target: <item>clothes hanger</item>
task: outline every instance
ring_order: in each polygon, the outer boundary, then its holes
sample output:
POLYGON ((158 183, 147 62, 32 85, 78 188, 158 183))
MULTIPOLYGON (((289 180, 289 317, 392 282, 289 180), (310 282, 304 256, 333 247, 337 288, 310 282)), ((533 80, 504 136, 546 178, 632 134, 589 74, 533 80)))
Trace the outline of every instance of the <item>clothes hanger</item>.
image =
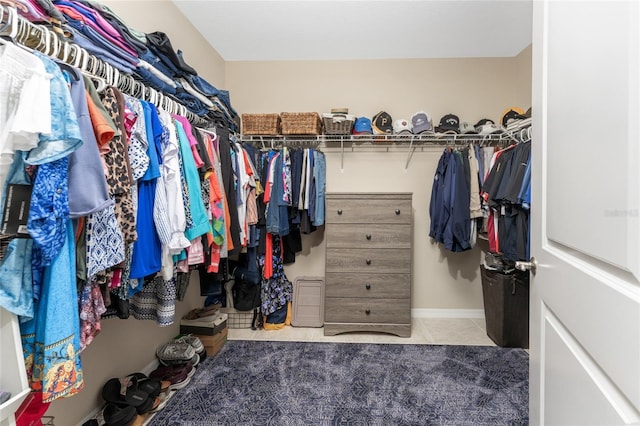
POLYGON ((112 83, 113 79, 113 75, 111 66, 107 63, 106 62, 102 62, 102 68, 99 76, 105 80, 108 86, 109 85, 113 85, 112 83))
POLYGON ((27 48, 28 50, 32 50, 30 46, 27 45, 27 40, 29 35, 30 27, 30 23, 29 25, 25 19, 19 19, 18 22, 18 28, 16 36, 15 41, 23 47, 27 48))
MULTIPOLYGON (((17 31, 15 19, 16 14, 14 13, 12 8, 5 8, 0 2, 0 36, 6 36, 9 38, 13 39, 12 32, 13 33, 17 31)), ((0 38, 0 42, 4 42, 4 40, 0 38)))
POLYGON ((163 104, 164 106, 164 95, 162 92, 158 91, 157 92, 157 104, 158 109, 164 109, 163 104))
POLYGON ((43 25, 39 25, 40 28, 45 38, 46 47, 48 51, 47 56, 57 57, 59 55, 61 47, 60 41, 56 34, 51 31, 43 25))
POLYGON ((119 83, 121 76, 119 70, 112 66, 111 67, 113 74, 112 86, 117 87, 119 83))
POLYGON ((129 76, 125 75, 119 81, 117 85, 116 86, 120 91, 125 92, 126 92, 126 88, 128 84, 128 77, 129 76))
POLYGON ((134 81, 132 76, 130 75, 125 75, 122 80, 121 90, 130 95, 133 89, 133 83, 134 81))
POLYGON ((94 86, 98 92, 103 92, 106 88, 108 86, 107 82, 103 79, 97 76, 93 75, 87 75, 94 84, 94 86))
POLYGON ((60 60, 65 63, 69 63, 71 50, 70 44, 66 41, 60 41, 61 45, 60 51, 56 58, 60 59, 60 60))

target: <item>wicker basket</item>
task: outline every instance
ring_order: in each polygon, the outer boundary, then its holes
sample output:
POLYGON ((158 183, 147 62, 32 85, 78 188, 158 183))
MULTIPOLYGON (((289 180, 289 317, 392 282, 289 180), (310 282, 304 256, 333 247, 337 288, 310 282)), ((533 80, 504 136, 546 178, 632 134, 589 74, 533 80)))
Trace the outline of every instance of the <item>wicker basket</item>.
POLYGON ((279 114, 275 113, 269 113, 267 114, 242 114, 242 133, 246 135, 279 135, 281 127, 281 119, 279 114))
POLYGON ((327 113, 323 113, 322 118, 324 126, 324 130, 325 134, 330 135, 350 135, 352 131, 355 121, 355 116, 351 115, 339 114, 327 113))
POLYGON ((318 135, 322 134, 322 122, 318 113, 314 112, 295 113, 283 112, 280 114, 282 123, 282 135, 318 135))

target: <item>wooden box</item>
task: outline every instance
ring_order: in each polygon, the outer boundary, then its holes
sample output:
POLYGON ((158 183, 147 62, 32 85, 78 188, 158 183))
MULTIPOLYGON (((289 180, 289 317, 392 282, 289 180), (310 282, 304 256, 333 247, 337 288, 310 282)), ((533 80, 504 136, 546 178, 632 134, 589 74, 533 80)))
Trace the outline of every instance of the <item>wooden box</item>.
POLYGON ((213 356, 217 354, 221 349, 227 341, 228 329, 226 326, 222 331, 216 334, 212 335, 196 335, 201 340, 206 351, 207 356, 213 356))

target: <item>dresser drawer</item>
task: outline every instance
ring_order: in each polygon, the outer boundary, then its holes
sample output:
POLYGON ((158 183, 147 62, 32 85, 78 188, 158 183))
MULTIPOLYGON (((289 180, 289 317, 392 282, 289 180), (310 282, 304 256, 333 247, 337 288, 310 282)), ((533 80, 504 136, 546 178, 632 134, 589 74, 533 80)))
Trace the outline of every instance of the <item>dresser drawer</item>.
POLYGON ((339 297, 343 298, 352 297, 361 298, 363 297, 372 298, 401 299, 406 298, 410 298, 411 288, 410 274, 406 273, 400 274, 381 274, 359 273, 327 273, 325 279, 325 293, 326 297, 339 297))
POLYGON ((345 249, 327 248, 326 253, 326 273, 337 272, 358 272, 381 273, 405 273, 411 269, 411 249, 345 249))
POLYGON ((325 229, 326 246, 329 248, 411 248, 411 225, 407 224, 335 224, 325 229))
POLYGON ((394 224, 411 224, 412 208, 411 198, 383 199, 373 198, 369 199, 365 198, 350 199, 334 198, 326 196, 325 223, 368 223, 381 224, 385 223, 394 224))
POLYGON ((382 299, 352 298, 327 298, 325 301, 325 322, 334 322, 339 323, 344 322, 367 323, 410 323, 411 318, 410 309, 410 299, 394 299, 386 300, 382 299))

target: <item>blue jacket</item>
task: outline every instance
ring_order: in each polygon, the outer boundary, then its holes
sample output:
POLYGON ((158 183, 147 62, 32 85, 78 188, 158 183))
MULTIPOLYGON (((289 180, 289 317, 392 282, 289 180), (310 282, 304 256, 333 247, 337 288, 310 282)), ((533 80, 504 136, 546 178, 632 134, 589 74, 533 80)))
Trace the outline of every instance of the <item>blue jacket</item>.
POLYGON ((429 235, 438 242, 443 243, 446 249, 457 252, 464 251, 470 249, 470 215, 469 211, 470 191, 467 183, 462 156, 459 152, 452 152, 446 149, 439 161, 433 184, 429 211, 431 220, 430 231, 429 235))

